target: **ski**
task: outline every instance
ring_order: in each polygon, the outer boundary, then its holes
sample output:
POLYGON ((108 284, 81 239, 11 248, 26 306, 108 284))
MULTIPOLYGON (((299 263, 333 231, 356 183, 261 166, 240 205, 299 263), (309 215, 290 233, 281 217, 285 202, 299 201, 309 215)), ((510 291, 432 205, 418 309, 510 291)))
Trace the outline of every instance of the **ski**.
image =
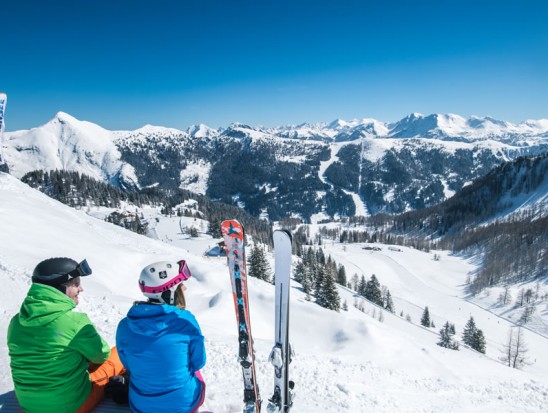
POLYGON ((7 102, 7 95, 4 93, 0 93, 0 172, 9 173, 9 168, 6 161, 3 156, 3 146, 4 142, 3 138, 4 126, 4 113, 7 102))
POLYGON ((256 378, 254 359, 253 342, 252 338, 248 298, 246 265, 244 243, 244 228, 237 220, 227 220, 222 222, 221 227, 222 234, 225 244, 227 256, 227 260, 233 293, 238 330, 238 337, 239 345, 238 358, 242 368, 244 387, 244 413, 260 413, 261 403, 261 399, 256 378))
POLYGON ((267 407, 268 413, 288 413, 293 403, 293 393, 294 383, 289 380, 289 365, 291 361, 291 348, 289 344, 289 303, 292 242, 290 232, 283 230, 276 230, 273 235, 274 243, 275 269, 275 343, 271 353, 269 359, 274 368, 274 391, 267 407))

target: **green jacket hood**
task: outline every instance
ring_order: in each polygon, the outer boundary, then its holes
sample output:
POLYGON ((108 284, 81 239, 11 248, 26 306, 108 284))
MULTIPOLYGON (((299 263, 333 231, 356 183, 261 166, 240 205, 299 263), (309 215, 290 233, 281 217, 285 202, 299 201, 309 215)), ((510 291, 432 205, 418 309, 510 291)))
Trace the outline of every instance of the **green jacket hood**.
POLYGON ((31 287, 24 301, 23 301, 19 315, 19 321, 22 326, 40 326, 48 324, 75 308, 76 304, 69 297, 53 287, 41 284, 33 283, 31 287))

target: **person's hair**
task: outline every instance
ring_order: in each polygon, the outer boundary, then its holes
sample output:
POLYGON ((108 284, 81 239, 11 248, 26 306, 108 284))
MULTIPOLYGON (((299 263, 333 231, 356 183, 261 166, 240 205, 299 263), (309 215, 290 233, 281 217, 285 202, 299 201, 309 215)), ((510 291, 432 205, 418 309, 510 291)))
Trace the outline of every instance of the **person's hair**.
POLYGON ((73 286, 79 286, 81 281, 80 282, 80 277, 75 277, 77 278, 72 278, 70 279, 66 282, 55 287, 53 288, 56 288, 63 293, 66 294, 67 288, 73 286))
POLYGON ((63 285, 67 287, 74 286, 79 286, 81 282, 79 278, 80 277, 75 277, 77 278, 72 278, 63 284, 63 285))
POLYGON ((175 292, 175 296, 174 305, 180 309, 184 310, 185 308, 186 310, 186 302, 184 294, 183 285, 183 283, 180 283, 177 288, 175 292))
MULTIPOLYGON (((183 283, 180 283, 177 287, 174 293, 174 304, 172 304, 182 310, 186 309, 186 302, 183 287, 183 283)), ((135 301, 133 305, 137 305, 145 303, 152 304, 163 304, 165 303, 157 299, 149 298, 146 302, 140 301, 135 301)))

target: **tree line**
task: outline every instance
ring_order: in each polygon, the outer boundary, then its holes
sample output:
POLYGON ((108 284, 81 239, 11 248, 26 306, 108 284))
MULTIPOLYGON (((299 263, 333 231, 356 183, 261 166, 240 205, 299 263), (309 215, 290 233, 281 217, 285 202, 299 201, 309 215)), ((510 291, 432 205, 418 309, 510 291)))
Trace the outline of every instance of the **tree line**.
MULTIPOLYGON (((199 217, 210 222, 210 231, 213 236, 220 238, 220 223, 227 219, 236 219, 243 224, 248 234, 252 234, 257 240, 267 245, 272 245, 272 229, 270 223, 255 217, 236 206, 213 201, 205 196, 181 189, 159 188, 146 188, 138 190, 123 190, 75 171, 59 170, 44 171, 38 170, 25 174, 21 180, 30 186, 63 203, 72 207, 81 208, 95 206, 113 208, 120 208, 122 202, 126 202, 138 208, 148 205, 154 207, 161 206, 163 215, 169 216, 188 213, 188 211, 177 210, 177 206, 188 200, 192 199, 196 201, 196 209, 199 217)), ((137 229, 142 232, 142 223, 127 225, 122 217, 110 214, 109 221, 132 230, 137 229)))

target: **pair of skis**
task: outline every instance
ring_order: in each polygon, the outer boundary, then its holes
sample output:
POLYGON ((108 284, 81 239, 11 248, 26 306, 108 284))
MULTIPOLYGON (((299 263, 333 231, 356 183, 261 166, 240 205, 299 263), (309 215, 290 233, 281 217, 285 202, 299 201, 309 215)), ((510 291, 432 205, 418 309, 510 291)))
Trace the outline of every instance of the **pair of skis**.
MULTIPOLYGON (((226 220, 221 225, 221 230, 226 247, 228 264, 234 299, 238 330, 239 351, 238 356, 242 368, 244 385, 244 413, 260 413, 262 400, 260 394, 256 378, 255 365, 247 289, 247 276, 244 243, 244 228, 237 220, 226 220)), ((293 391, 293 382, 288 381, 288 371, 291 358, 291 350, 288 343, 289 321, 289 285, 291 265, 291 237, 288 231, 276 230, 274 236, 276 301, 275 320, 275 343, 269 358, 274 368, 274 391, 267 407, 268 413, 288 413, 292 405, 293 391)))

